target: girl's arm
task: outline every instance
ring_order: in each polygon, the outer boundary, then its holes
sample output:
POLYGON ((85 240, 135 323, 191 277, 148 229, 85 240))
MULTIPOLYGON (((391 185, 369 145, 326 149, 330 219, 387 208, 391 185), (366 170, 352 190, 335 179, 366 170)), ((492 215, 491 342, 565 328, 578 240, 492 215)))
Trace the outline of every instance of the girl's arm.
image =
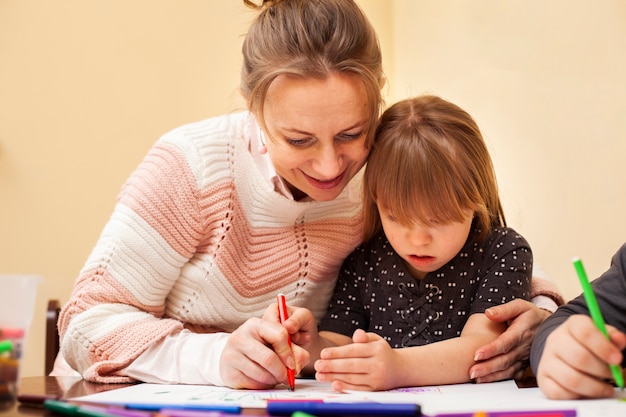
POLYGON ((406 369, 411 370, 412 367, 417 372, 404 372, 406 379, 402 382, 402 386, 418 386, 463 383, 471 381, 469 370, 471 366, 475 364, 474 355, 477 348, 496 339, 506 328, 506 324, 496 323, 488 319, 485 314, 477 313, 470 316, 463 329, 460 337, 445 340, 422 346, 397 350, 402 358, 406 369))
POLYGON ((396 349, 391 348, 387 342, 378 335, 357 330, 352 339, 353 343, 343 346, 323 349, 320 354, 321 359, 315 363, 316 380, 332 382, 334 390, 385 390, 407 386, 418 386, 463 383, 470 381, 469 370, 474 363, 474 353, 477 348, 493 340, 505 330, 505 325, 491 321, 483 313, 470 316, 459 337, 421 346, 396 349))

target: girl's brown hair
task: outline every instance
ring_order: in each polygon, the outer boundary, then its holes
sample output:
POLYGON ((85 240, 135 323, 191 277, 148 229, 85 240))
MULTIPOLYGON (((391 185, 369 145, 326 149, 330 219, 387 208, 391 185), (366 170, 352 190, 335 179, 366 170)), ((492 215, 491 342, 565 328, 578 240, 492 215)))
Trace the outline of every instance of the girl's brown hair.
MULTIPOLYGON (((268 88, 277 76, 286 75, 295 77, 323 79, 333 72, 348 73, 361 80, 366 91, 370 112, 370 126, 374 126, 383 106, 381 91, 384 84, 381 52, 375 32, 369 21, 353 0, 286 0, 262 1, 261 5, 248 0, 243 0, 246 5, 261 11, 250 27, 242 47, 243 61, 241 76, 241 91, 248 104, 249 109, 258 117, 259 123, 263 124, 263 108, 268 88)), ((368 149, 373 139, 373 127, 365 144, 368 149)))
POLYGON ((375 141, 369 157, 364 176, 364 236, 366 241, 380 230, 381 224, 376 202, 391 211, 400 224, 410 226, 416 222, 428 226, 438 223, 444 224, 463 220, 465 210, 472 210, 475 215, 474 221, 479 231, 477 239, 483 239, 492 228, 506 225, 493 166, 489 153, 478 126, 470 115, 459 107, 439 97, 426 95, 400 101, 383 113, 376 131, 375 141))

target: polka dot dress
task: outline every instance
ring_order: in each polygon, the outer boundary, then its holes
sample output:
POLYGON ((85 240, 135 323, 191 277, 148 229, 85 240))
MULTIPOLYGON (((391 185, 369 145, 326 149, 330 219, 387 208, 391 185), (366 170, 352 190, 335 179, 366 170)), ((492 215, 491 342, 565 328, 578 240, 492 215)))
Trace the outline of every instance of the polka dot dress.
POLYGON ((368 242, 360 246, 347 258, 342 267, 329 308, 320 325, 320 330, 332 331, 350 336, 358 328, 377 333, 386 339, 392 347, 417 346, 459 336, 469 316, 474 313, 480 313, 492 306, 502 304, 517 298, 529 299, 532 267, 532 252, 526 240, 511 228, 497 228, 482 242, 468 241, 456 257, 437 271, 427 274, 422 281, 412 277, 382 231, 368 242))

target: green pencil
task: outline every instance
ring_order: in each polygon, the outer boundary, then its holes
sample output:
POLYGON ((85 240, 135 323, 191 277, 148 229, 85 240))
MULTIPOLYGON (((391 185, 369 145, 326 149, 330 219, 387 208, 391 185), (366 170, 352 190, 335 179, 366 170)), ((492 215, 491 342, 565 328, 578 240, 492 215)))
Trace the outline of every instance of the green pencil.
MULTIPOLYGON (((589 281, 584 267, 580 258, 574 258, 573 263, 579 278, 583 291, 584 298, 596 327, 608 338, 609 337, 602 314, 600 310, 594 293, 589 281)), ((621 367, 617 365, 609 365, 615 381, 617 385, 620 389, 624 390, 624 381, 621 367)))

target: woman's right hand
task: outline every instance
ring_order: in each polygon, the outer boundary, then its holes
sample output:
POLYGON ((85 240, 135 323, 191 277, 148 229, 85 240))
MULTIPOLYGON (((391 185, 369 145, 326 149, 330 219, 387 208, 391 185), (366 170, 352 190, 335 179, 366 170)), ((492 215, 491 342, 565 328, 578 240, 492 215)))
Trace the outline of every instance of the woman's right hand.
POLYGON ((290 312, 290 317, 285 323, 281 324, 278 316, 276 303, 267 308, 263 318, 253 318, 249 319, 229 336, 220 359, 220 373, 223 383, 230 388, 261 389, 273 388, 277 383, 287 382, 287 368, 294 369, 297 375, 309 362, 309 352, 301 346, 311 342, 311 338, 317 335, 317 327, 315 319, 309 310, 302 308, 288 308, 290 312), (288 340, 289 336, 293 340, 290 347, 288 340))

